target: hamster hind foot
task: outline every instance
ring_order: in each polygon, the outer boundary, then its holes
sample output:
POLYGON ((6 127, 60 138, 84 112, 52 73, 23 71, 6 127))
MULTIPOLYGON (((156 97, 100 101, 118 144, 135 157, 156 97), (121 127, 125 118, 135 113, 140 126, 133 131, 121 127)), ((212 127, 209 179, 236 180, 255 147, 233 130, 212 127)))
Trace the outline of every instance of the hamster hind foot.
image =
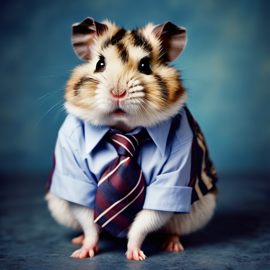
POLYGON ((98 248, 99 232, 98 228, 94 222, 94 210, 80 205, 79 205, 69 202, 70 209, 76 219, 80 224, 84 232, 84 235, 78 236, 80 237, 74 239, 75 243, 83 243, 82 247, 74 252, 72 253, 71 257, 81 259, 88 257, 94 257, 97 252, 98 254, 98 248))
POLYGON ((170 252, 173 251, 175 252, 184 251, 184 248, 181 243, 179 239, 179 235, 175 234, 171 234, 163 245, 162 248, 163 249, 170 252))
POLYGON ((83 234, 79 236, 72 239, 71 242, 74 244, 78 245, 82 245, 84 241, 85 235, 83 234))
POLYGON ((82 259, 88 257, 94 257, 97 252, 98 254, 98 238, 92 237, 88 237, 83 240, 83 246, 79 249, 73 252, 71 256, 70 257, 82 259))

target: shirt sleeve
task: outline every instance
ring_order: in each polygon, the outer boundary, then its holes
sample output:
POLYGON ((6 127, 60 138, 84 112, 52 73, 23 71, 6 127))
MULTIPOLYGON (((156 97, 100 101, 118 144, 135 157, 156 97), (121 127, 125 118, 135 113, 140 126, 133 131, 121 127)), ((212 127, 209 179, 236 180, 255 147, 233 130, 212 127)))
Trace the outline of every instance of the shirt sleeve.
POLYGON ((56 196, 65 200, 78 204, 91 208, 94 208, 95 197, 97 185, 96 186, 96 181, 84 172, 83 167, 84 166, 82 158, 80 154, 75 140, 63 132, 60 129, 55 149, 55 167, 52 178, 52 183, 50 188, 50 192, 56 196))
POLYGON ((191 198, 192 188, 187 186, 190 182, 191 162, 191 150, 193 138, 192 132, 187 122, 185 114, 181 121, 182 131, 177 131, 180 135, 182 141, 175 143, 177 136, 174 137, 174 142, 170 142, 171 152, 170 150, 160 173, 154 178, 146 188, 146 196, 143 208, 148 209, 166 211, 182 214, 190 213, 191 209, 191 198))

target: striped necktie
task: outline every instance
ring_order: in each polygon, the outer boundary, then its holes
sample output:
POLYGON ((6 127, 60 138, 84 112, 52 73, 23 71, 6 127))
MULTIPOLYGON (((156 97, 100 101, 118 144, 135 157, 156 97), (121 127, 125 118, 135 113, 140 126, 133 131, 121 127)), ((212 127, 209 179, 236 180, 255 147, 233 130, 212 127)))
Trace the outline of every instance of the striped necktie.
POLYGON ((105 137, 106 140, 113 144, 118 154, 118 156, 101 177, 98 183, 95 202, 94 221, 114 236, 118 235, 130 226, 134 219, 136 214, 142 209, 145 197, 145 180, 141 169, 134 158, 135 150, 143 140, 145 140, 147 136, 146 129, 137 135, 133 136, 129 135, 115 134, 108 133, 105 137))

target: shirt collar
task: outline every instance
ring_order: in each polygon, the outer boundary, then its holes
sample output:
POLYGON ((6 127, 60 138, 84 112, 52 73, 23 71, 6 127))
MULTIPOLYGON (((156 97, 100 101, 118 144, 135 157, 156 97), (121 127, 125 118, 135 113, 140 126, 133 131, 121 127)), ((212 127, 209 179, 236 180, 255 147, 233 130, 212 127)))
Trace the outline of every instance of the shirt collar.
POLYGON ((104 136, 109 130, 110 128, 107 126, 95 126, 87 122, 85 122, 85 142, 86 154, 90 153, 96 146, 104 136))
MULTIPOLYGON (((171 124, 171 119, 167 119, 169 120, 164 121, 154 126, 150 127, 146 127, 147 132, 162 154, 164 157, 166 148, 167 140, 171 124)), ((90 153, 96 146, 104 136, 110 129, 110 127, 106 126, 95 126, 89 123, 85 123, 85 140, 86 154, 90 153)), ((137 132, 137 129, 133 130, 137 132)))
POLYGON ((146 130, 147 128, 148 133, 158 148, 164 157, 165 153, 168 136, 170 130, 171 124, 171 117, 169 120, 163 121, 156 125, 151 127, 147 127, 146 130))

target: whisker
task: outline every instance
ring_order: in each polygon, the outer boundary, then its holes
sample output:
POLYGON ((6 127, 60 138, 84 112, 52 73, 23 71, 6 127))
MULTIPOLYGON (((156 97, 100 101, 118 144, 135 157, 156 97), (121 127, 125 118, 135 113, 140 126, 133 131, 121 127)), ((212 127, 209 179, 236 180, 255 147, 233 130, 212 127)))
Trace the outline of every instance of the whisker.
POLYGON ((65 111, 65 107, 64 104, 62 104, 60 109, 58 111, 54 118, 55 123, 57 119, 60 114, 64 111, 65 111))
POLYGON ((55 107, 60 103, 63 102, 63 99, 57 103, 48 110, 38 122, 35 126, 34 128, 34 130, 37 126, 46 115, 55 107))
POLYGON ((68 76, 64 77, 66 76, 39 76, 36 78, 68 78, 66 79, 70 78, 68 76))
MULTIPOLYGON (((43 98, 49 95, 52 95, 48 97, 45 101, 53 95, 57 93, 65 90, 66 89, 62 89, 57 91, 56 91, 46 94, 43 96, 39 98, 30 105, 30 108, 32 106, 37 102, 43 98)), ((44 102, 41 104, 42 105, 44 102)))
POLYGON ((197 114, 196 118, 199 119, 197 118, 201 119, 201 121, 205 123, 205 120, 203 118, 191 103, 189 100, 188 104, 189 102, 188 107, 190 107, 196 116, 196 114, 197 114))

